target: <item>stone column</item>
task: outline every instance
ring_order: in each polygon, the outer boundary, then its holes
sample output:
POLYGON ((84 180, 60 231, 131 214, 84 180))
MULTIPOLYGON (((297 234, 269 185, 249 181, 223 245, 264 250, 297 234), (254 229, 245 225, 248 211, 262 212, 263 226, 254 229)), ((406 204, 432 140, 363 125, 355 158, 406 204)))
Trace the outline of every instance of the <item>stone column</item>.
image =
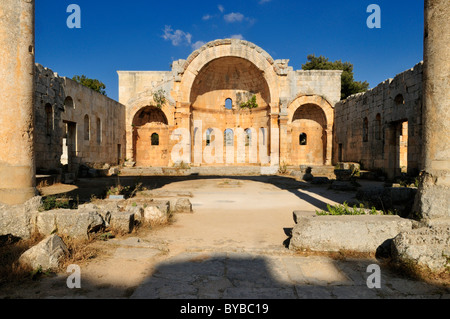
POLYGON ((271 114, 270 117, 270 166, 274 166, 278 167, 280 164, 280 137, 279 118, 279 114, 271 114))
POLYGON ((34 20, 35 0, 0 0, 0 7, 0 136, 0 202, 8 204, 21 204, 36 195, 35 182, 35 172, 33 138, 34 124, 34 96, 35 92, 34 75, 35 64, 34 49, 34 20))
POLYGON ((326 156, 325 165, 327 166, 331 166, 332 164, 333 144, 333 125, 327 125, 326 134, 326 139, 327 143, 326 148, 326 156))
POLYGON ((281 112, 279 118, 280 132, 279 136, 280 144, 280 164, 288 164, 290 163, 290 159, 288 155, 289 151, 289 149, 291 146, 288 142, 288 122, 289 118, 287 112, 281 112))
POLYGON ((419 209, 425 221, 444 217, 450 218, 450 95, 450 8, 448 0, 425 0, 425 33, 424 40, 423 115, 423 176, 416 203, 416 213, 419 209))

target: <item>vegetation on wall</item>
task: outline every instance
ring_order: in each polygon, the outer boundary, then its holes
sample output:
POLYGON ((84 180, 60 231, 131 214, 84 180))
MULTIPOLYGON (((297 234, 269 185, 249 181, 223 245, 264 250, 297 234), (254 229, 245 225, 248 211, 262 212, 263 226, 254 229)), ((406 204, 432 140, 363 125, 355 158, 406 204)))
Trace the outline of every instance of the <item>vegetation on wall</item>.
POLYGON ((96 79, 91 79, 83 75, 80 76, 76 75, 71 79, 101 94, 106 96, 106 85, 100 81, 96 79))
POLYGON ((241 108, 250 108, 248 109, 258 108, 257 100, 256 95, 253 95, 251 99, 250 99, 246 102, 242 102, 240 105, 241 108))
POLYGON ((366 81, 362 82, 354 80, 354 75, 353 71, 354 65, 348 62, 343 62, 339 60, 334 62, 329 61, 329 59, 323 56, 316 57, 315 55, 307 55, 308 62, 302 65, 302 70, 343 70, 342 77, 341 99, 345 99, 350 96, 357 93, 362 93, 367 91, 369 87, 369 83, 366 81))
POLYGON ((166 102, 166 92, 162 89, 159 90, 153 93, 153 98, 158 108, 162 108, 162 107, 166 102))

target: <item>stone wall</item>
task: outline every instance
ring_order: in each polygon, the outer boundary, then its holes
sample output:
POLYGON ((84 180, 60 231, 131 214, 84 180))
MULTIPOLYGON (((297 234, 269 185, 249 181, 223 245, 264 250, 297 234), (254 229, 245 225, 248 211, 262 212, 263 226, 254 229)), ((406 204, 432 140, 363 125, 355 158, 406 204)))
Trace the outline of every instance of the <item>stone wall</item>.
POLYGON ((170 166, 174 164, 166 154, 174 147, 174 142, 169 139, 168 143, 158 146, 164 158, 156 158, 148 145, 151 134, 158 133, 158 130, 143 132, 143 126, 134 125, 135 118, 145 108, 156 105, 153 94, 161 90, 165 91, 167 100, 161 109, 167 118, 167 123, 158 129, 165 129, 163 136, 171 135, 174 130, 180 128, 191 132, 190 152, 187 156, 194 165, 266 165, 277 166, 281 161, 291 165, 304 164, 331 165, 333 107, 341 98, 341 71, 332 70, 324 71, 295 71, 289 65, 289 60, 275 60, 261 48, 250 42, 236 39, 223 39, 210 42, 195 51, 185 60, 173 61, 171 71, 118 71, 119 79, 119 102, 126 105, 127 158, 132 159, 139 166, 170 166), (233 130, 234 142, 227 143, 231 155, 218 155, 213 163, 202 158, 202 154, 208 153, 207 133, 211 128, 222 135, 233 130), (324 120, 306 125, 309 129, 300 132, 297 124, 309 120, 308 115, 293 119, 296 109, 303 108, 308 104, 315 104, 321 114, 313 119, 320 118, 324 120), (239 130, 252 131, 251 141, 246 140, 246 151, 236 138, 239 130), (300 133, 308 133, 310 145, 320 145, 313 149, 309 147, 299 149, 298 142, 300 133), (258 107, 253 109, 243 109, 239 106, 247 101, 255 96, 258 107), (231 107, 227 108, 227 100, 231 100, 231 107), (301 121, 295 125, 291 125, 294 120, 301 121), (137 135, 146 141, 136 139, 137 135), (251 145, 252 157, 248 149, 251 145), (246 157, 244 164, 240 159, 246 157), (294 145, 295 151, 291 151, 294 145))
POLYGON ((123 105, 72 80, 58 75, 49 69, 37 64, 35 79, 36 83, 35 100, 35 156, 37 172, 42 173, 60 172, 64 166, 66 172, 76 173, 80 164, 100 165, 105 164, 116 165, 125 158, 125 109, 123 105))
POLYGON ((360 162, 363 169, 371 170, 380 169, 387 173, 388 177, 393 177, 405 173, 416 174, 420 171, 422 163, 421 155, 422 135, 422 85, 423 65, 422 61, 413 68, 398 75, 393 79, 389 79, 365 93, 353 95, 347 99, 336 104, 335 111, 334 162, 360 162))

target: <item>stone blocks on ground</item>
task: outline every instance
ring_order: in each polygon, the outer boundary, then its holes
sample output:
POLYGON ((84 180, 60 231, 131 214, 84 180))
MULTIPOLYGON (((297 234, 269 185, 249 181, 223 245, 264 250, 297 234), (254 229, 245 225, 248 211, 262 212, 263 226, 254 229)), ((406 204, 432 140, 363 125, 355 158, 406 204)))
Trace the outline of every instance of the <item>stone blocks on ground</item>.
POLYGON ((68 254, 68 250, 66 245, 60 237, 56 235, 51 235, 42 241, 37 245, 24 252, 19 259, 19 263, 30 267, 34 269, 38 269, 41 268, 42 270, 55 269, 59 267, 59 263, 61 258, 68 254))
POLYGON ((424 227, 410 230, 401 233, 392 240, 392 255, 395 261, 406 266, 416 266, 420 268, 427 268, 434 272, 443 272, 450 268, 450 227, 449 224, 431 227, 424 227))
POLYGON ((147 222, 151 224, 163 224, 167 222, 168 220, 168 214, 160 209, 156 206, 147 206, 144 210, 143 217, 145 222, 147 222))
POLYGON ((297 224, 292 231, 292 237, 290 241, 290 249, 295 250, 319 251, 326 252, 351 251, 366 253, 375 253, 378 247, 382 245, 385 241, 390 240, 402 232, 407 231, 412 229, 412 221, 395 216, 373 216, 369 215, 349 216, 312 216, 295 216, 297 224))
POLYGON ((11 235, 17 237, 26 239, 31 237, 31 235, 34 229, 33 223, 34 215, 42 204, 42 198, 38 196, 33 198, 28 201, 23 205, 16 205, 12 206, 0 204, 0 235, 11 235))
POLYGON ((193 213, 192 204, 188 198, 179 198, 177 200, 173 210, 176 213, 193 213))
POLYGON ((134 227, 134 223, 135 221, 134 216, 136 215, 132 212, 124 212, 116 211, 111 213, 110 223, 110 227, 119 232, 124 233, 131 233, 134 227))
POLYGON ((37 213, 36 220, 36 231, 41 234, 48 235, 54 232, 74 238, 88 239, 90 234, 103 228, 105 224, 103 218, 97 211, 91 210, 80 210, 58 209, 59 210, 54 210, 37 213))

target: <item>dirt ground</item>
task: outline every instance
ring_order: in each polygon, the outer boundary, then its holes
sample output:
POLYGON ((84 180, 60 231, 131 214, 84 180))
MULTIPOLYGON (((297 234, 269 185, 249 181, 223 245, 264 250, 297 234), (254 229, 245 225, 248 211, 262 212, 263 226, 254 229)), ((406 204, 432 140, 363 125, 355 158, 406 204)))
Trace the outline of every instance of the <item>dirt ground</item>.
MULTIPOLYGON (((193 214, 176 214, 171 224, 151 229, 141 229, 135 233, 105 241, 97 241, 92 244, 99 252, 97 257, 81 265, 82 289, 68 289, 66 282, 69 274, 62 273, 42 278, 38 281, 0 291, 0 298, 129 298, 143 282, 152 275, 161 263, 187 253, 192 255, 191 263, 210 258, 210 254, 252 254, 256 256, 293 256, 293 252, 286 248, 289 238, 289 233, 294 224, 292 211, 301 210, 314 214, 317 209, 325 209, 327 204, 342 203, 353 198, 355 193, 332 191, 325 185, 310 185, 288 177, 238 177, 226 178, 197 176, 195 177, 120 177, 120 183, 130 185, 141 183, 145 188, 184 191, 189 191, 194 195, 190 199, 194 210, 193 214)), ((42 190, 45 195, 67 192, 67 196, 81 202, 89 201, 93 194, 100 198, 105 189, 117 182, 116 178, 82 179, 75 185, 53 185, 42 190)))

